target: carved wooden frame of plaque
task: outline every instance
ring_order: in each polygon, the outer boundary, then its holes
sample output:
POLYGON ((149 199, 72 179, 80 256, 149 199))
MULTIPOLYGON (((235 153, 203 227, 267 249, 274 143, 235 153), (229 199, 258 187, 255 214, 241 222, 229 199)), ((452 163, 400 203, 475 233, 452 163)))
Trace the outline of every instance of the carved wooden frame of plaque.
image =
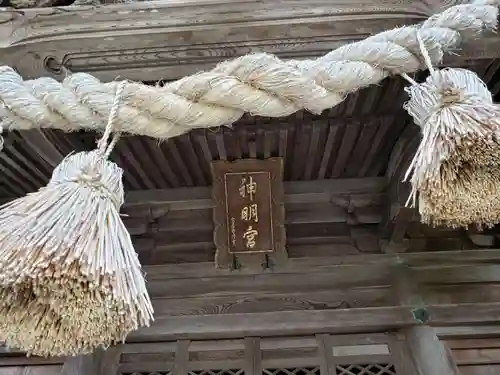
POLYGON ((217 268, 225 268, 236 269, 246 267, 269 269, 284 263, 287 259, 286 243, 284 197, 283 178, 283 158, 271 158, 266 160, 250 159, 244 159, 231 162, 225 161, 213 161, 211 165, 212 179, 212 195, 214 203, 213 217, 214 225, 214 242, 216 247, 215 262, 217 268), (273 247, 268 250, 247 251, 243 252, 231 251, 230 238, 230 232, 227 189, 227 180, 226 175, 233 174, 247 174, 268 173, 269 179, 270 201, 270 221, 273 247))

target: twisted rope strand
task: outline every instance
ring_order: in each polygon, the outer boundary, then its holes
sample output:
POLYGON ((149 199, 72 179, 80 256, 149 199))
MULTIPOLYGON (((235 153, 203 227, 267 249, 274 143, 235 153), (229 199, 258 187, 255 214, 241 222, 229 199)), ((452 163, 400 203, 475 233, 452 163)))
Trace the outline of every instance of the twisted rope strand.
MULTIPOLYGON (((195 128, 206 128, 232 124, 246 112, 256 115, 271 117, 283 117, 302 109, 317 113, 340 104, 348 93, 378 82, 391 75, 415 72, 425 67, 416 34, 419 34, 433 64, 438 63, 446 52, 458 46, 463 40, 475 37, 485 30, 495 30, 497 22, 499 0, 476 0, 472 4, 455 6, 431 17, 420 25, 407 26, 383 32, 361 41, 343 46, 315 60, 283 61, 274 56, 262 53, 243 56, 220 64, 210 71, 188 76, 162 87, 152 87, 137 83, 127 83, 116 125, 116 131, 159 138, 168 138, 179 135, 195 128)), ((11 67, 0 67, 0 125, 5 129, 56 128, 67 132, 82 129, 103 130, 112 107, 114 93, 119 82, 102 83, 96 78, 86 73, 77 73, 69 76, 60 83, 50 78, 41 78, 24 82, 11 67)))
POLYGON ((100 155, 106 159, 110 156, 112 150, 117 143, 120 136, 120 132, 116 132, 112 140, 108 145, 109 138, 114 130, 115 124, 117 122, 120 104, 121 104, 123 92, 126 85, 126 81, 121 81, 118 85, 116 91, 111 109, 104 133, 102 137, 98 142, 97 148, 100 155))

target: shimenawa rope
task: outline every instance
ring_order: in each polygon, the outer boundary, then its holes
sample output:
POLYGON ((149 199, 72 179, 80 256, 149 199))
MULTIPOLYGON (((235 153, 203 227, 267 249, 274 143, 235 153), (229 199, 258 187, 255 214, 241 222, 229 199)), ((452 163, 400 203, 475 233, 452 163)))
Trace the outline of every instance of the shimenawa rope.
MULTIPOLYGON (((160 138, 169 138, 186 132, 192 129, 228 125, 240 118, 244 112, 262 116, 277 117, 286 116, 301 109, 317 113, 340 104, 348 93, 378 82, 389 76, 417 71, 423 68, 422 60, 416 35, 420 33, 433 63, 439 62, 445 52, 457 47, 462 40, 472 38, 487 29, 494 30, 497 24, 498 0, 482 1, 464 5, 457 5, 431 17, 421 25, 407 26, 384 32, 352 44, 345 45, 315 60, 283 61, 274 56, 262 53, 248 55, 220 64, 211 71, 198 73, 168 84, 164 87, 151 87, 136 82, 127 85, 117 124, 121 132, 160 138)), ((60 83, 50 78, 41 78, 24 82, 14 70, 8 67, 0 67, 0 116, 4 130, 40 128, 54 128, 70 131, 82 129, 103 129, 112 105, 117 82, 103 83, 90 75, 81 73, 71 74, 60 83)))

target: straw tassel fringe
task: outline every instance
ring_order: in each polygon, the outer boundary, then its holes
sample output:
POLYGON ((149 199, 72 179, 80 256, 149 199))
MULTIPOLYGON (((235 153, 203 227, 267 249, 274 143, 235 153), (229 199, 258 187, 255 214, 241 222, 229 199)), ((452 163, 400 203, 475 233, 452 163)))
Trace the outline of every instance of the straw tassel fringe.
POLYGON ((0 337, 8 346, 18 348, 33 354, 45 356, 75 355, 89 353, 97 347, 106 347, 116 342, 125 340, 127 334, 143 326, 148 326, 153 319, 153 309, 146 288, 144 276, 130 237, 119 215, 119 211, 124 199, 121 168, 106 159, 117 138, 107 145, 108 130, 98 150, 68 155, 55 170, 48 185, 35 192, 4 205, 0 211, 0 317, 0 337))
POLYGON ((418 205, 422 221, 434 225, 446 225, 452 227, 466 227, 472 224, 479 226, 492 226, 500 221, 500 106, 493 103, 492 96, 486 86, 476 74, 468 70, 447 68, 442 70, 434 70, 422 42, 421 47, 430 75, 426 81, 419 84, 406 77, 413 85, 406 89, 411 97, 404 107, 422 130, 422 140, 405 177, 411 181, 412 189, 408 204, 418 205))

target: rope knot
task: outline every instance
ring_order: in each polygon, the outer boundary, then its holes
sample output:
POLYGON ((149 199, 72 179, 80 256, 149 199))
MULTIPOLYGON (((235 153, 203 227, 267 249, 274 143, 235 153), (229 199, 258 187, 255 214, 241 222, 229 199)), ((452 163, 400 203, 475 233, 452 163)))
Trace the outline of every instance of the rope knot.
POLYGON ((464 90, 456 87, 452 87, 450 88, 446 88, 441 90, 439 94, 440 94, 440 99, 442 107, 443 106, 449 105, 456 104, 460 102, 463 102, 465 98, 465 94, 464 90))
POLYGON ((99 192, 110 199, 117 208, 122 206, 124 198, 124 192, 121 179, 123 171, 114 163, 102 158, 98 150, 94 150, 89 152, 81 152, 69 155, 54 169, 51 180, 49 184, 62 185, 68 182, 84 185, 99 192))
POLYGON ((96 184, 100 184, 101 179, 102 175, 93 171, 88 172, 84 169, 82 169, 81 174, 72 178, 71 180, 75 182, 82 182, 94 185, 96 184))
POLYGON ((446 68, 445 70, 436 70, 432 72, 428 80, 431 88, 433 84, 435 88, 435 94, 437 101, 437 105, 438 109, 458 104, 463 103, 468 99, 472 99, 473 95, 467 88, 467 83, 471 80, 469 78, 460 83, 460 82, 456 80, 454 75, 451 80, 446 68))

